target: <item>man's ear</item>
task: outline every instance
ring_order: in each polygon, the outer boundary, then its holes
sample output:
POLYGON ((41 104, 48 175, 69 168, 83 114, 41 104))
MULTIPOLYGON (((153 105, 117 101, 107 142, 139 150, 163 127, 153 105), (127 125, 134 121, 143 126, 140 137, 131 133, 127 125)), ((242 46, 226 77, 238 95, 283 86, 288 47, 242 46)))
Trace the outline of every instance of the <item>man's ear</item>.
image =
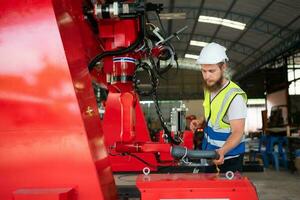
POLYGON ((222 70, 225 71, 227 68, 227 63, 224 63, 222 66, 222 70))

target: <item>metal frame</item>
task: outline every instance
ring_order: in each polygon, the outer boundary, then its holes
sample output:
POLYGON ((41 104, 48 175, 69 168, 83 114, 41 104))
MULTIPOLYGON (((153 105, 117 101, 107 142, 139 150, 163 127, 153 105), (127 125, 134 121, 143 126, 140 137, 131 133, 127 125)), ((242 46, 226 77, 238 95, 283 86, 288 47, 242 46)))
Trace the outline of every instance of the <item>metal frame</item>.
POLYGON ((247 24, 246 28, 240 35, 231 45, 228 49, 229 52, 235 44, 239 42, 242 37, 247 33, 256 22, 263 14, 264 12, 268 10, 268 9, 275 1, 276 0, 271 0, 261 11, 256 17, 252 19, 248 25, 247 24))
MULTIPOLYGON (((283 27, 283 26, 267 20, 259 18, 260 19, 255 19, 257 17, 255 16, 251 16, 246 14, 230 11, 227 15, 227 19, 233 20, 248 24, 252 21, 255 20, 254 24, 252 26, 251 30, 252 30, 270 35, 274 35, 273 33, 277 31, 283 27)), ((199 8, 185 7, 178 7, 174 8, 173 12, 183 12, 187 13, 187 18, 185 19, 193 19, 197 21, 198 22, 199 15, 198 14, 199 8)), ((224 18, 228 10, 224 10, 212 8, 203 8, 202 6, 201 10, 201 14, 217 17, 224 18)), ((277 36, 280 39, 284 39, 282 38, 293 30, 289 29, 286 29, 286 30, 281 33, 281 34, 277 36)))
POLYGON ((198 23, 198 19, 202 12, 204 4, 205 4, 205 0, 202 0, 198 9, 196 16, 192 29, 187 45, 184 51, 184 55, 185 55, 190 45, 189 42, 192 38, 194 34, 198 23))
MULTIPOLYGON (((233 0, 230 6, 226 12, 223 18, 227 19, 226 18, 228 17, 228 13, 229 14, 236 3, 237 0, 233 0)), ((217 29, 216 30, 210 40, 210 42, 214 41, 214 40, 218 33, 221 27, 221 25, 218 25, 217 29)))
MULTIPOLYGON (((280 34, 280 32, 284 30, 290 26, 295 22, 300 19, 300 16, 298 16, 292 20, 285 26, 280 29, 276 34, 276 35, 279 34, 280 34)), ((258 49, 262 49, 263 47, 275 38, 276 37, 271 37, 271 38, 258 47, 258 49)), ((250 57, 256 53, 254 50, 249 56, 250 57)), ((240 62, 242 63, 246 60, 248 59, 246 57, 245 59, 240 62)))
MULTIPOLYGON (((238 81, 244 77, 248 74, 259 68, 282 54, 292 49, 298 47, 299 49, 300 45, 300 27, 299 29, 289 36, 284 40, 276 45, 268 51, 262 56, 260 60, 254 62, 249 65, 251 67, 246 70, 245 70, 237 76, 235 77, 238 81)), ((300 19, 300 16, 299 16, 295 18, 287 25, 287 27, 289 26, 299 19, 300 19)), ((260 48, 261 48, 274 39, 274 38, 275 37, 271 38, 259 47, 260 48)), ((248 58, 246 58, 240 62, 237 66, 239 66, 248 58)), ((256 53, 254 51, 250 56, 251 56, 256 53)), ((285 27, 281 28, 284 29, 285 27)))
MULTIPOLYGON (((168 30, 167 34, 168 36, 171 35, 172 31, 173 24, 173 20, 169 20, 168 23, 168 30)), ((175 0, 171 0, 169 1, 170 9, 169 7, 169 12, 172 13, 174 9, 175 0)))
MULTIPOLYGON (((184 33, 180 35, 181 41, 172 41, 175 43, 186 43, 186 47, 183 49, 177 49, 178 54, 183 57, 187 52, 192 53, 194 52, 198 54, 200 52, 191 51, 190 40, 198 40, 206 42, 210 42, 215 41, 229 48, 228 51, 241 54, 242 59, 238 61, 231 58, 232 67, 236 68, 235 73, 237 75, 233 78, 241 79, 248 74, 257 69, 270 62, 280 55, 300 45, 299 44, 299 29, 296 31, 289 27, 300 18, 300 16, 298 16, 292 20, 286 25, 281 25, 261 18, 277 0, 271 0, 261 7, 261 11, 255 16, 232 11, 237 2, 236 0, 232 0, 228 8, 224 10, 220 9, 210 8, 205 7, 205 0, 198 2, 200 3, 198 7, 174 7, 174 0, 169 0, 169 12, 185 12, 187 15, 187 19, 194 24, 190 28, 190 33, 184 33), (212 36, 200 34, 195 34, 198 23, 198 19, 200 15, 205 15, 219 17, 238 21, 247 24, 245 30, 241 32, 239 36, 234 40, 230 40, 218 37, 218 33, 220 32, 222 25, 216 25, 216 29, 212 36), (251 44, 247 44, 240 42, 249 31, 264 33, 268 38, 263 44, 258 47, 251 46, 251 44), (265 52, 263 48, 272 42, 274 42, 274 47, 265 52)), ((168 32, 170 33, 174 24, 173 20, 169 20, 168 25, 168 32)))

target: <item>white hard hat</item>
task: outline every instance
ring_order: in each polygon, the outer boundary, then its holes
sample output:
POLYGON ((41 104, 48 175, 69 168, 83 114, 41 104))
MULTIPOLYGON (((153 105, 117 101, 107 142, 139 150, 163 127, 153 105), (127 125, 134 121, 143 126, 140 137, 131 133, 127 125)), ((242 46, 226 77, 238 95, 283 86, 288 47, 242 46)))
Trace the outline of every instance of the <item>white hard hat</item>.
POLYGON ((197 58, 197 63, 200 64, 216 64, 220 62, 227 61, 229 60, 226 54, 226 48, 216 43, 213 42, 208 44, 201 50, 198 60, 197 58))

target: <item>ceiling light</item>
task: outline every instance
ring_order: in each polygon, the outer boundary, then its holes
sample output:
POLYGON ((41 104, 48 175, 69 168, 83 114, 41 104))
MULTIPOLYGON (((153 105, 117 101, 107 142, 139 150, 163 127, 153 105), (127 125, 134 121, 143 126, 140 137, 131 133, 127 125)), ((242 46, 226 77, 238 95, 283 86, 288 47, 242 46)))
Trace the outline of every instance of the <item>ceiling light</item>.
POLYGON ((206 16, 200 15, 198 21, 201 22, 208 23, 217 24, 233 28, 241 30, 245 30, 244 29, 246 25, 247 24, 231 20, 215 17, 206 16))
POLYGON ((176 19, 186 19, 186 13, 160 13, 159 16, 161 19, 167 19, 165 20, 176 19))
POLYGON ((200 41, 192 40, 190 41, 190 45, 203 47, 207 45, 209 43, 200 41))
POLYGON ((187 54, 185 54, 185 58, 198 59, 199 55, 187 54))

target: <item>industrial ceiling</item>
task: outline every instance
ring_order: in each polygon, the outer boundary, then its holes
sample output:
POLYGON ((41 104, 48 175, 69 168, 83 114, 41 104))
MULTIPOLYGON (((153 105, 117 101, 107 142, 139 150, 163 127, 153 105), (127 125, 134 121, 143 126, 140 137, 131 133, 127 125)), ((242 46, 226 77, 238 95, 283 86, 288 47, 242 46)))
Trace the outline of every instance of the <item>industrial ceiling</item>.
MULTIPOLYGON (((159 93, 162 99, 189 99, 202 98, 200 74, 199 67, 195 63, 195 59, 187 58, 193 55, 199 55, 202 43, 216 42, 226 47, 229 58, 230 59, 228 72, 234 81, 248 80, 252 86, 252 91, 257 91, 257 93, 250 92, 252 97, 260 97, 263 93, 263 75, 253 74, 255 71, 284 53, 293 51, 299 49, 300 43, 300 1, 296 0, 261 0, 259 1, 247 0, 154 0, 148 0, 148 2, 159 3, 164 3, 164 9, 161 13, 162 22, 167 36, 187 25, 189 27, 179 36, 181 40, 173 39, 172 42, 179 58, 179 70, 174 70, 168 74, 161 80, 159 88, 159 93), (226 20, 237 22, 244 25, 244 29, 223 25, 226 20), (213 17, 214 23, 209 23, 202 21, 206 17, 213 17)), ((159 24, 155 17, 150 15, 150 19, 154 24, 159 24)))

